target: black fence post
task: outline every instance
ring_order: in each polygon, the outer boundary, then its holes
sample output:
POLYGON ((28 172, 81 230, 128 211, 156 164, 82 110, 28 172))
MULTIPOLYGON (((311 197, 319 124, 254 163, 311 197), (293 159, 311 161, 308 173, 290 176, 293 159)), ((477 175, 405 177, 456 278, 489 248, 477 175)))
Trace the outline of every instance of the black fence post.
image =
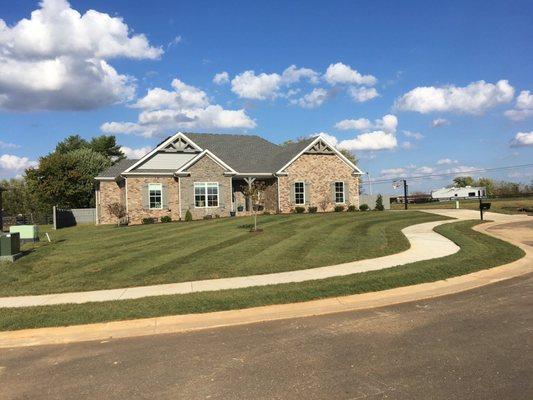
POLYGON ((408 186, 406 181, 404 178, 403 182, 404 190, 404 209, 407 210, 408 208, 408 186))

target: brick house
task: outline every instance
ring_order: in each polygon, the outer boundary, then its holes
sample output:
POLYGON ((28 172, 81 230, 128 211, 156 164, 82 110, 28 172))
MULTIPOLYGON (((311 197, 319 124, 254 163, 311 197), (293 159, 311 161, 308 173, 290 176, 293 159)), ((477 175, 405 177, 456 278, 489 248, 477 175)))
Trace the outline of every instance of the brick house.
POLYGON ((125 206, 129 222, 135 224, 141 223, 142 218, 169 216, 174 220, 184 219, 187 209, 191 212, 194 219, 201 219, 207 215, 216 216, 245 215, 251 212, 252 203, 242 193, 242 187, 260 182, 265 184, 264 199, 260 209, 274 213, 290 213, 298 206, 307 208, 316 205, 319 211, 331 211, 337 205, 359 205, 359 177, 362 171, 321 136, 286 145, 276 145, 258 136, 246 135, 196 134, 179 132, 160 143, 155 149, 139 160, 122 160, 96 177, 96 203, 98 224, 116 223, 116 219, 109 213, 107 205, 118 202, 125 206))

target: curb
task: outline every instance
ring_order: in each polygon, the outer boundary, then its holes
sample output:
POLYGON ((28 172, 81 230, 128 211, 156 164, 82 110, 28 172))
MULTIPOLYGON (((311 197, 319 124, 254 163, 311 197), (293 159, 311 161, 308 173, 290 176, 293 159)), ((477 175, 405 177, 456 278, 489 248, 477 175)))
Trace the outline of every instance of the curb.
POLYGON ((505 240, 523 249, 527 254, 520 259, 508 264, 444 280, 397 288, 382 291, 296 303, 264 306, 245 309, 160 317, 63 327, 42 328, 0 332, 0 348, 8 348, 69 343, 135 337, 166 333, 176 333, 279 320, 382 307, 438 297, 466 291, 533 272, 533 248, 511 238, 489 231, 493 227, 510 223, 508 222, 494 222, 476 226, 477 231, 505 240))

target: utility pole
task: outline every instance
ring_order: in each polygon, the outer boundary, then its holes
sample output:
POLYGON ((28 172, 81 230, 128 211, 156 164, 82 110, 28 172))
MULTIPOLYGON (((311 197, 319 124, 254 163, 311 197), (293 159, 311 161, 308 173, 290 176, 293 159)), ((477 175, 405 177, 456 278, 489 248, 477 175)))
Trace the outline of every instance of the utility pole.
POLYGON ((408 187, 407 182, 404 178, 403 182, 404 190, 404 209, 407 210, 408 208, 408 187))
POLYGON ((479 202, 480 218, 482 222, 483 220, 483 215, 482 198, 480 194, 479 196, 479 202))
POLYGON ((367 172, 368 180, 369 185, 370 195, 372 195, 372 183, 371 179, 370 174, 371 173, 367 172))

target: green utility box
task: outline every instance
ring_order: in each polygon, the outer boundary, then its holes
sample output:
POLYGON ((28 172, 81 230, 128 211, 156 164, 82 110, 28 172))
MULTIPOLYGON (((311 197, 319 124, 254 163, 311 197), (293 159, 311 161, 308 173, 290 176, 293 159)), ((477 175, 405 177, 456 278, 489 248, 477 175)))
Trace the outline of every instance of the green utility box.
POLYGON ((17 258, 21 256, 22 254, 20 250, 20 237, 19 233, 0 235, 0 261, 13 261, 17 258))
POLYGON ((9 230, 10 233, 20 233, 20 242, 22 243, 35 242, 39 241, 39 231, 37 225, 12 225, 9 230))

